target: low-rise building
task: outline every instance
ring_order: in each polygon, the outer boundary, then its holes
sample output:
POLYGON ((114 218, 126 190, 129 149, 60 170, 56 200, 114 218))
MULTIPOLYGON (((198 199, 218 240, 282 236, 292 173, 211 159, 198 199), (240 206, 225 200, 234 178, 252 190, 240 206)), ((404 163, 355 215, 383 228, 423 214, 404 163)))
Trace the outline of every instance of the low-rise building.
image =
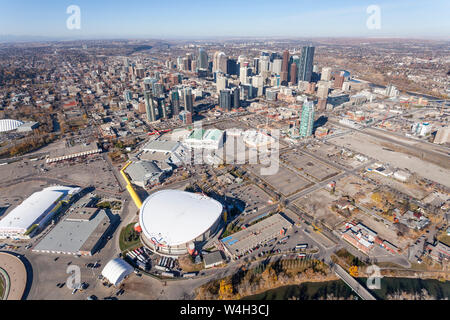
POLYGON ((63 148, 52 151, 46 160, 46 163, 51 163, 86 156, 102 152, 97 143, 92 143, 88 144, 82 144, 63 148))
POLYGON ((442 262, 443 261, 448 261, 450 258, 450 247, 443 243, 438 241, 439 242, 433 243, 435 244, 427 243, 426 245, 426 249, 427 249, 430 256, 433 260, 442 262))
POLYGON ((408 211, 404 213, 400 218, 399 216, 399 222, 404 224, 410 228, 413 229, 420 230, 426 227, 430 222, 430 220, 424 216, 424 215, 419 212, 413 212, 409 210, 408 211))
POLYGON ((10 238, 15 239, 29 239, 37 231, 43 228, 49 221, 60 209, 63 203, 69 203, 72 199, 81 189, 78 187, 55 186, 46 188, 41 191, 34 193, 5 216, 0 222, 0 239, 10 238))
POLYGON ((111 226, 111 222, 105 210, 100 210, 97 208, 90 208, 84 207, 76 210, 69 214, 66 219, 58 223, 33 249, 34 252, 38 252, 58 254, 78 255, 91 256, 97 251, 108 232, 108 230, 111 226))
POLYGON ((373 247, 377 236, 377 233, 361 223, 350 222, 345 224, 345 229, 342 233, 342 238, 354 246, 359 250, 367 254, 373 247))
POLYGON ((166 172, 160 169, 156 163, 152 161, 141 160, 136 162, 132 162, 126 169, 125 171, 131 179, 132 183, 144 188, 149 185, 161 182, 164 177, 166 172))
POLYGON ((216 251, 211 253, 210 253, 203 256, 205 268, 210 268, 223 264, 224 262, 225 261, 221 251, 216 251))
POLYGON ((237 257, 243 255, 251 249, 259 245, 261 245, 279 236, 284 235, 287 230, 292 227, 292 223, 278 213, 252 225, 245 229, 235 233, 221 240, 226 253, 232 257, 237 257))

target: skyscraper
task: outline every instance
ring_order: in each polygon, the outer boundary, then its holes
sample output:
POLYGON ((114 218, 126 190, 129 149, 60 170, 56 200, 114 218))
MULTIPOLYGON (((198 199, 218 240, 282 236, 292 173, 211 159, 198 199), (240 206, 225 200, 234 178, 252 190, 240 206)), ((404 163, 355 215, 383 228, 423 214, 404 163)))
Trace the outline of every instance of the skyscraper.
POLYGON ((310 82, 311 80, 313 69, 313 64, 315 47, 311 46, 306 46, 302 48, 302 51, 299 63, 298 70, 298 81, 306 81, 310 82))
POLYGON ((313 101, 305 101, 302 108, 300 127, 300 133, 299 131, 301 137, 308 137, 312 135, 314 122, 314 105, 313 101))
POLYGON ((270 61, 269 56, 261 56, 259 62, 259 69, 260 73, 266 72, 269 71, 269 67, 270 61))
POLYGON ((200 69, 208 69, 208 56, 206 51, 202 48, 200 48, 199 51, 199 53, 197 61, 197 68, 200 69))
POLYGON ((153 122, 157 120, 156 113, 156 103, 155 103, 153 95, 151 91, 145 91, 144 94, 145 103, 147 120, 151 122, 153 122))
POLYGON ((239 89, 238 87, 234 87, 231 91, 232 101, 232 108, 234 108, 236 109, 240 107, 240 94, 239 89))
POLYGON ((217 93, 220 94, 220 91, 226 89, 227 87, 228 81, 226 77, 221 74, 218 74, 216 80, 216 85, 217 93))
POLYGON ((291 64, 290 73, 290 82, 294 85, 298 84, 297 83, 297 71, 298 69, 297 64, 293 63, 291 64))
POLYGON ((288 81, 289 67, 290 55, 288 50, 285 50, 283 53, 283 58, 282 62, 281 75, 280 73, 282 84, 284 84, 288 81))
POLYGON ((281 59, 274 59, 272 65, 272 72, 278 75, 280 75, 282 70, 282 66, 283 60, 281 59))
POLYGON ((227 62, 227 71, 229 75, 236 75, 238 74, 237 67, 237 61, 234 59, 228 59, 227 62))
POLYGON ((227 72, 227 61, 228 59, 225 53, 216 51, 214 55, 213 66, 213 72, 220 71, 226 74, 227 72))
POLYGON ((172 90, 170 96, 170 100, 171 100, 173 116, 177 116, 179 114, 180 110, 180 103, 179 94, 178 90, 172 90))
POLYGON ((255 75, 259 74, 259 63, 260 59, 256 57, 256 58, 253 59, 253 71, 255 75))
POLYGON ((241 84, 248 84, 248 63, 245 62, 241 64, 240 71, 240 80, 241 84))
POLYGON ((328 94, 331 82, 327 81, 322 81, 322 80, 318 82, 317 93, 318 98, 322 99, 326 99, 328 96, 328 94))
POLYGON ((232 102, 231 99, 231 90, 229 89, 225 89, 220 91, 219 103, 220 107, 223 111, 230 111, 232 102))
POLYGON ((194 99, 193 98, 192 89, 189 87, 183 89, 183 95, 184 109, 192 114, 193 112, 193 103, 194 99))
POLYGON ((331 68, 327 67, 323 67, 322 70, 321 74, 321 78, 320 80, 326 81, 330 81, 331 79, 331 68))
POLYGON ((335 75, 334 86, 334 88, 338 89, 342 89, 343 84, 345 79, 344 74, 345 74, 344 71, 341 71, 339 74, 335 75))

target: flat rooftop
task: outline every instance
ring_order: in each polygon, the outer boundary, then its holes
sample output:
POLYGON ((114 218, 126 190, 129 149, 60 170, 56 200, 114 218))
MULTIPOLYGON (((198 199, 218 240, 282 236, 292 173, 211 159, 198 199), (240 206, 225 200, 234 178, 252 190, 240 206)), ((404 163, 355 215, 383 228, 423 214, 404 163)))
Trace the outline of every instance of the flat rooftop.
POLYGON ((58 252, 68 254, 77 254, 81 251, 91 251, 100 238, 108 228, 110 226, 110 222, 109 218, 104 210, 99 210, 97 214, 90 220, 74 220, 66 219, 59 223, 34 247, 33 251, 50 252, 58 252))
POLYGON ((221 240, 231 255, 239 255, 244 253, 250 249, 262 244, 276 237, 282 236, 282 230, 289 229, 293 224, 279 214, 275 214, 245 229, 231 235, 221 240))
POLYGON ((93 142, 94 143, 86 144, 79 144, 74 146, 62 148, 60 149, 55 149, 51 151, 49 156, 50 158, 54 158, 64 156, 73 155, 83 153, 85 152, 96 151, 100 152, 101 151, 98 146, 97 143, 93 142))
POLYGON ((168 152, 172 152, 179 146, 179 142, 175 141, 161 140, 153 140, 144 145, 143 149, 141 150, 147 151, 168 152))

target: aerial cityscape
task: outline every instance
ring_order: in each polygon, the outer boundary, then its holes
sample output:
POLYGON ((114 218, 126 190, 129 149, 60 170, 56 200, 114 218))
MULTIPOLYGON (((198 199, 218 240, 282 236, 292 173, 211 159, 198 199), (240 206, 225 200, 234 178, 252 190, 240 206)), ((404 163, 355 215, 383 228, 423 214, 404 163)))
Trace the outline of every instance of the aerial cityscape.
MULTIPOLYGON (((290 26, 270 28, 270 24, 244 28, 222 24, 222 16, 210 30, 200 22, 179 26, 192 18, 155 18, 158 24, 174 24, 161 30, 149 26, 148 37, 132 18, 117 22, 117 35, 103 33, 103 26, 91 31, 85 1, 63 2, 56 19, 50 12, 46 23, 27 30, 12 26, 0 35, 0 300, 253 300, 448 300, 450 296, 450 87, 450 30, 424 29, 424 34, 383 33, 383 4, 364 3, 360 13, 353 6, 348 14, 361 14, 362 28, 369 33, 332 33, 323 27, 294 36, 290 26), (64 31, 50 31, 54 23, 64 31), (130 25, 138 29, 133 37, 130 25)), ((154 14, 167 9, 155 3, 154 14)), ((6 11, 16 5, 2 1, 6 11)), ((16 13, 18 22, 29 15, 16 13)), ((197 309, 181 311, 195 316, 197 309)), ((52 13, 50 1, 43 1, 52 13)))

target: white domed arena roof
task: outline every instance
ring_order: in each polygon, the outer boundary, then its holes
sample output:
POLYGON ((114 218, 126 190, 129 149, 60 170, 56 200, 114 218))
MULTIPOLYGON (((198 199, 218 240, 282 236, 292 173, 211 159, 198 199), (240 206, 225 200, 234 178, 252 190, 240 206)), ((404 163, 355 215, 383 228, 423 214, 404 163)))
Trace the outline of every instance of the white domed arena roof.
POLYGON ((0 132, 5 132, 17 129, 17 128, 23 124, 23 122, 17 120, 7 119, 0 119, 0 132))
POLYGON ((175 246, 187 243, 195 239, 210 229, 220 217, 223 209, 221 203, 204 195, 176 190, 163 190, 150 195, 144 202, 140 210, 140 224, 144 235, 153 242, 168 246, 175 246))
POLYGON ((127 276, 133 272, 134 268, 125 261, 119 258, 117 258, 108 262, 102 271, 102 276, 106 278, 112 285, 116 286, 127 276))

